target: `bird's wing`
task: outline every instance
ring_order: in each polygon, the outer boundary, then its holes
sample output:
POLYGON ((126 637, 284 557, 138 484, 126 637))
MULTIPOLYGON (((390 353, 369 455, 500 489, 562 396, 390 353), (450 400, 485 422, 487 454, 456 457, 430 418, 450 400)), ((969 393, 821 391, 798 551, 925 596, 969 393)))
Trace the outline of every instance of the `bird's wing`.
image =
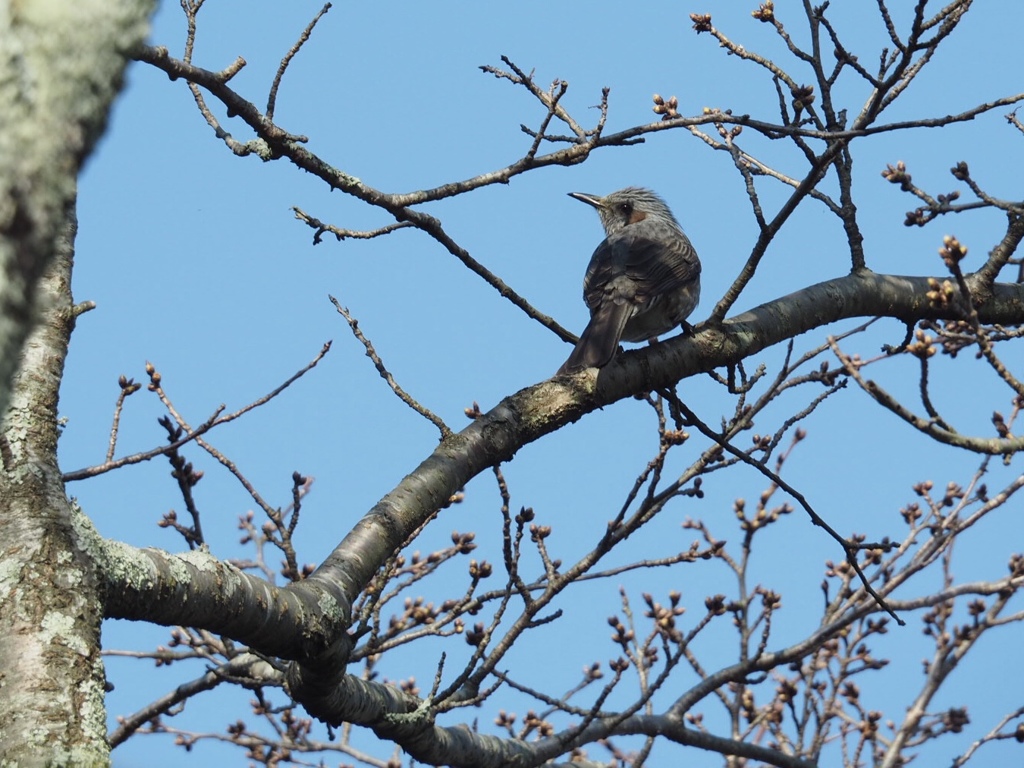
POLYGON ((616 352, 626 323, 634 313, 634 307, 628 302, 605 301, 593 308, 591 319, 569 357, 558 370, 557 374, 565 374, 593 367, 602 367, 610 361, 616 352))
POLYGON ((700 263, 695 251, 687 238, 677 231, 648 232, 639 224, 612 235, 599 245, 592 258, 584 280, 584 299, 592 311, 609 299, 616 303, 624 301, 640 306, 647 303, 655 296, 672 294, 693 283, 700 275, 700 263))
MULTIPOLYGON (((591 319, 572 353, 559 370, 561 374, 592 367, 602 367, 613 357, 627 325, 635 315, 647 311, 663 297, 670 297, 690 290, 700 276, 700 263, 690 241, 676 229, 665 226, 647 227, 640 223, 607 237, 594 252, 584 279, 584 299, 591 312, 591 319)), ((651 332, 629 340, 636 340, 660 333, 662 329, 644 327, 642 331, 651 332)))

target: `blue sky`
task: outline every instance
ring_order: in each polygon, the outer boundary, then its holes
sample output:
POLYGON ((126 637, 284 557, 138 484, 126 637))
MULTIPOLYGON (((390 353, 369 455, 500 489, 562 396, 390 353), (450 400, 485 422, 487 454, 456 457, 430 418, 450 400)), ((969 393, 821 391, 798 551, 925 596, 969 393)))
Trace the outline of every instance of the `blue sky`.
MULTIPOLYGON (((389 223, 385 216, 282 163, 233 156, 200 117, 184 84, 136 63, 102 142, 81 180, 75 298, 98 303, 76 326, 62 397, 61 465, 68 471, 102 461, 120 373, 144 382, 146 360, 155 363, 177 408, 195 425, 222 403, 232 410, 264 394, 305 364, 329 338, 335 346, 321 365, 272 403, 210 436, 274 505, 288 504, 293 470, 316 477, 298 534, 301 562, 318 562, 363 513, 434 448, 437 431, 391 395, 327 299, 330 292, 349 308, 403 387, 458 429, 474 400, 486 410, 506 395, 551 375, 570 349, 460 266, 434 242, 407 229, 373 241, 311 243, 312 232, 292 216, 292 205, 339 227, 369 229, 389 223)), ((563 104, 583 123, 594 123, 602 86, 611 86, 609 131, 649 121, 652 94, 677 95, 683 115, 711 106, 773 119, 777 99, 769 78, 690 29, 689 12, 710 12, 729 37, 790 67, 770 26, 751 20, 752 5, 710 0, 698 7, 658 2, 633 7, 482 4, 336 4, 290 67, 278 98, 277 119, 329 162, 386 192, 409 192, 499 168, 517 159, 530 144, 519 123, 536 126, 543 114, 526 93, 477 69, 506 55, 544 84, 561 77, 571 85, 563 104)), ((653 187, 667 199, 703 258, 703 302, 691 320, 703 319, 740 268, 757 234, 743 187, 728 158, 679 130, 653 135, 643 146, 603 150, 579 167, 546 169, 428 207, 456 240, 538 308, 578 332, 587 321, 579 282, 601 229, 594 212, 565 196, 570 190, 604 193, 631 184, 653 187)), ((909 230, 901 224, 913 201, 878 175, 887 162, 906 161, 917 183, 936 194, 959 187, 947 169, 961 159, 995 196, 1017 197, 1019 137, 1006 125, 1004 108, 958 127, 884 135, 855 145, 858 198, 869 266, 882 273, 936 274, 942 234, 956 234, 978 262, 998 239, 1003 217, 984 211, 909 230)), ((913 499, 913 482, 967 482, 977 462, 926 442, 852 388, 824 404, 806 424, 810 436, 786 465, 785 475, 839 531, 900 536, 899 507, 913 499)), ((505 470, 515 506, 531 506, 554 531, 549 545, 567 562, 595 540, 658 445, 650 410, 630 400, 616 404, 524 449, 505 470)), ((678 588, 700 616, 704 596, 733 589, 715 562, 588 585, 566 614, 509 657, 508 665, 568 689, 584 664, 616 657, 604 618, 619 611, 618 586, 625 586, 638 610, 642 589, 660 596, 678 588), (578 648, 578 655, 538 653, 554 647, 578 648)), ((1021 12, 980 3, 888 117, 893 121, 952 113, 1021 90, 1014 61, 1021 12)), ((280 60, 319 5, 209 2, 200 15, 195 62, 217 71, 241 55, 248 63, 231 85, 261 106, 280 60)), ((69 487, 104 534, 138 545, 180 550, 183 542, 155 525, 164 512, 184 509, 165 462, 154 461, 69 487)), ((797 512, 771 531, 755 558, 754 579, 784 595, 777 646, 814 628, 824 560, 842 558, 835 545, 797 512)), ((847 271, 850 263, 839 221, 811 202, 786 225, 737 311, 847 271)), ((765 479, 741 469, 708 478, 703 501, 682 500, 636 537, 620 558, 657 557, 687 548, 694 533, 679 529, 685 517, 704 517, 721 539, 739 540, 730 506, 734 497, 757 499, 765 479)), ((939 698, 942 707, 968 703, 978 736, 1020 701, 1001 689, 1004 659, 1020 645, 1020 631, 1012 628, 988 637, 939 698), (980 680, 987 697, 967 697, 980 680)), ((936 360, 939 406, 965 431, 988 435, 991 410, 1009 411, 1009 396, 966 360, 936 360)), ((216 554, 241 557, 236 520, 253 505, 236 481, 194 447, 185 454, 207 473, 196 490, 205 532, 216 554)), ((424 553, 445 544, 452 529, 477 533, 479 558, 500 559, 500 506, 492 478, 484 476, 416 542, 424 553)), ((1024 533, 1017 502, 971 532, 957 551, 957 578, 997 578, 1024 533)), ((873 707, 901 717, 928 648, 916 619, 875 647, 903 660, 872 682, 873 707)), ((109 661, 111 717, 134 710, 198 672, 198 667, 154 671, 148 662, 109 661)), ((114 753, 116 766, 242 763, 240 752, 201 744, 190 757, 163 738, 139 737, 114 753)), ((129 400, 122 421, 119 455, 161 444, 160 404, 144 390, 129 400)), ((829 14, 864 62, 876 62, 885 31, 864 4, 834 3, 829 14)), ((217 695, 190 704, 178 723, 217 731, 241 715, 248 695, 217 695)), ((167 629, 110 621, 103 636, 106 648, 146 648, 167 640, 167 629)), ((705 377, 682 382, 680 395, 712 425, 730 405, 705 377)), ((426 644, 380 671, 392 680, 413 675, 427 686, 441 646, 426 644)), ((180 56, 186 27, 178 4, 163 3, 151 39, 180 56)), ((797 176, 803 162, 789 146, 744 133, 746 150, 797 176)), ((903 359, 887 361, 871 374, 893 391, 913 396, 917 369, 903 359)), ((902 327, 890 320, 846 347, 867 356, 902 337, 902 327)), ((798 41, 806 40, 798 2, 777 2, 777 13, 798 41)), ((462 570, 424 586, 428 600, 462 591, 462 570)), ((731 652, 727 634, 700 638, 708 663, 731 652)), ((766 432, 803 402, 800 394, 764 417, 766 432)), ((864 85, 852 81, 841 93, 854 113, 867 97, 864 85)), ((948 738, 931 755, 946 763, 970 742, 948 738)), ((765 203, 777 205, 785 191, 762 182, 765 203)), ((822 342, 824 331, 797 339, 799 353, 822 342)), ((530 705, 514 698, 501 705, 522 715, 530 705)), ((473 713, 487 728, 496 706, 473 713)), ((250 138, 243 124, 227 122, 238 139, 250 138)), ((774 370, 778 349, 757 357, 774 370)), ((1014 473, 998 467, 989 487, 1014 473)), ((1019 371, 1019 352, 1006 352, 1008 363, 1019 371)), ((670 764, 671 748, 653 756, 670 764)))

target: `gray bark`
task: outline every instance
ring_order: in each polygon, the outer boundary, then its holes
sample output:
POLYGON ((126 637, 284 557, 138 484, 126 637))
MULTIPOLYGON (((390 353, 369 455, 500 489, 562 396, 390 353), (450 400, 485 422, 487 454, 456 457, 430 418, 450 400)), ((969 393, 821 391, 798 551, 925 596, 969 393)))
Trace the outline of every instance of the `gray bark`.
POLYGON ((74 312, 71 301, 70 278, 75 230, 74 207, 78 172, 105 126, 111 103, 120 89, 127 53, 143 42, 153 4, 150 0, 89 0, 59 4, 44 0, 0 1, 0 416, 4 420, 0 440, 0 628, 0 765, 104 765, 109 763, 104 704, 104 675, 100 654, 101 586, 91 558, 83 548, 79 516, 66 497, 56 458, 58 393, 74 312))
POLYGON ((155 4, 150 0, 83 0, 72 3, 55 3, 48 0, 0 0, 0 418, 5 412, 10 398, 10 383, 35 314, 33 289, 54 253, 57 238, 63 231, 65 212, 74 199, 78 172, 104 129, 110 107, 121 86, 127 53, 140 45, 148 31, 148 16, 155 4))

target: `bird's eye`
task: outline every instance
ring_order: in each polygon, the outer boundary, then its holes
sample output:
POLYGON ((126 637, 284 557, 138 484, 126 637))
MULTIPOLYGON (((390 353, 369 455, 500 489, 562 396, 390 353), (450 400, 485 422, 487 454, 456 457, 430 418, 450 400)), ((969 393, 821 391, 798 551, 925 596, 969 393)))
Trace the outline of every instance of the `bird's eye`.
POLYGON ((632 206, 629 202, 624 202, 619 204, 619 209, 622 213, 626 214, 630 214, 632 211, 632 206))

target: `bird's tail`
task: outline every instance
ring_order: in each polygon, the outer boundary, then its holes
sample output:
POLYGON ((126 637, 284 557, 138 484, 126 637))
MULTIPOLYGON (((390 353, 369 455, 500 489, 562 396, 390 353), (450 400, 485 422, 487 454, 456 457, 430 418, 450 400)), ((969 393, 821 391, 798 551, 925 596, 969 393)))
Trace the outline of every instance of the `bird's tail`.
POLYGON ((616 352, 625 326, 633 313, 633 307, 627 302, 618 303, 611 301, 604 301, 594 313, 571 354, 558 370, 556 375, 572 373, 592 367, 602 367, 610 361, 616 352))

